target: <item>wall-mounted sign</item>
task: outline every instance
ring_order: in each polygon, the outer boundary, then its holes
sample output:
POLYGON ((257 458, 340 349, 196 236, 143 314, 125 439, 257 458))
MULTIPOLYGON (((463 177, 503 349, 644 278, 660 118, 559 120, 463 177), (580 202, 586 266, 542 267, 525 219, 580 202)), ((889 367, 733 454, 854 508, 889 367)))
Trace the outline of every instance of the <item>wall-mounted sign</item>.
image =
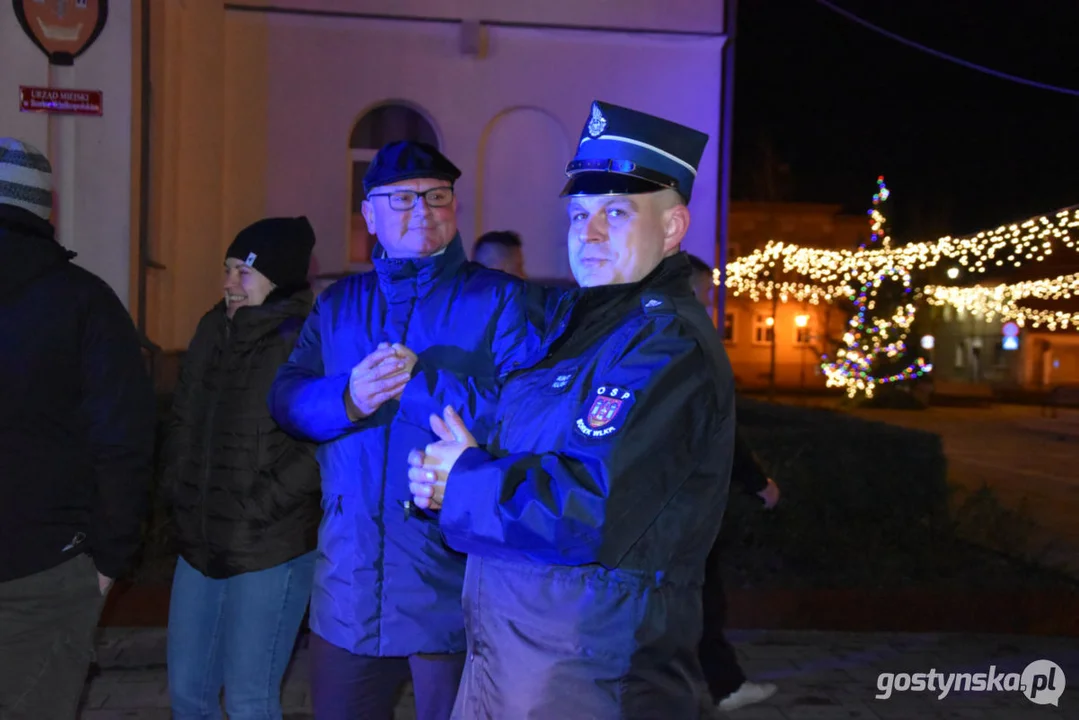
POLYGON ((1019 349, 1019 341, 1017 336, 1005 336, 1002 341, 1002 349, 1008 351, 1014 351, 1019 349))
POLYGON ((1002 330, 1003 337, 1018 337, 1020 330, 1019 325, 1011 320, 1003 325, 1002 330))
POLYGON ((103 115, 103 95, 102 91, 24 86, 20 86, 20 111, 99 116, 103 115))
POLYGON ((72 65, 76 57, 85 52, 101 33, 106 25, 108 6, 107 0, 13 0, 14 11, 17 19, 26 34, 47 56, 52 65, 72 65))

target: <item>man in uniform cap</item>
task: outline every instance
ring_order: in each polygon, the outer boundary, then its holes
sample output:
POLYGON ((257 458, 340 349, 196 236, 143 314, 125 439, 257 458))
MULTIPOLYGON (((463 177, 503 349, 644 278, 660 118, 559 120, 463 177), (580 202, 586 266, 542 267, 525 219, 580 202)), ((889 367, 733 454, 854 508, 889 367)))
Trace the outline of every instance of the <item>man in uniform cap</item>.
POLYGON ((465 557, 444 546, 436 521, 425 513, 410 512, 407 454, 433 440, 428 417, 449 402, 469 416, 484 438, 497 396, 497 378, 524 359, 536 334, 529 329, 523 282, 467 261, 457 229, 454 184, 461 172, 434 147, 418 142, 393 142, 380 149, 365 177, 363 212, 370 232, 378 237, 371 272, 344 278, 322 293, 305 324, 290 358, 280 371, 268 399, 275 419, 289 432, 319 444, 324 510, 311 604, 311 679, 315 715, 321 720, 391 717, 398 689, 411 672, 420 720, 442 720, 450 715, 464 660, 465 638, 461 601, 465 557))
POLYGON ((458 718, 698 718, 709 702, 696 653, 702 624, 701 591, 705 564, 726 501, 734 430, 733 377, 725 352, 708 317, 690 291, 690 265, 680 246, 690 224, 688 204, 707 135, 663 119, 598 101, 593 105, 574 160, 568 165, 569 257, 580 289, 569 292, 556 308, 538 353, 503 384, 493 438, 482 447, 452 408, 430 420, 440 441, 410 455, 412 489, 418 505, 440 509, 440 525, 449 546, 469 554, 464 593, 469 653, 454 715, 458 718))

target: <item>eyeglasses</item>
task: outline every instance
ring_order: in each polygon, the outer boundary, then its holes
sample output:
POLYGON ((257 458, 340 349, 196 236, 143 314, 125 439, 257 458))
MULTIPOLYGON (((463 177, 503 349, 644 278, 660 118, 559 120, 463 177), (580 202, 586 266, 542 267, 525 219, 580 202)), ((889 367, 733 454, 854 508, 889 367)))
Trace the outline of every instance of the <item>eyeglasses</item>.
POLYGON ((450 205, 454 197, 454 190, 452 186, 435 187, 423 192, 401 190, 382 193, 369 193, 367 198, 380 197, 387 197, 390 208, 396 211, 405 211, 412 210, 418 201, 422 197, 427 206, 433 208, 440 208, 450 205))

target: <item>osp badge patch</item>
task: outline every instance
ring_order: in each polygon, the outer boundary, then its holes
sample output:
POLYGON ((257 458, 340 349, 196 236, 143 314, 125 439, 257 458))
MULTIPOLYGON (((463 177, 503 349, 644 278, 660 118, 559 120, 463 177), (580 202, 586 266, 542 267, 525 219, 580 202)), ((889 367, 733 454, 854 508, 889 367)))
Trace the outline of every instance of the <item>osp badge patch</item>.
POLYGON ((634 401, 634 396, 632 391, 616 386, 604 385, 594 389, 585 404, 582 412, 575 422, 575 428, 582 435, 589 438, 603 438, 614 434, 622 427, 625 418, 634 401))

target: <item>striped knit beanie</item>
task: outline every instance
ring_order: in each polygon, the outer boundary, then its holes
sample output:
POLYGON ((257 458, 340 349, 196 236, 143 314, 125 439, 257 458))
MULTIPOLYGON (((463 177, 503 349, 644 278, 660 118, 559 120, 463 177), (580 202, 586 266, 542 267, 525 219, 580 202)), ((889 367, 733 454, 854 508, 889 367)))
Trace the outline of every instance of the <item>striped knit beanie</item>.
POLYGON ((32 145, 13 138, 0 138, 0 205, 10 205, 22 208, 48 221, 52 213, 52 170, 48 158, 32 145))

